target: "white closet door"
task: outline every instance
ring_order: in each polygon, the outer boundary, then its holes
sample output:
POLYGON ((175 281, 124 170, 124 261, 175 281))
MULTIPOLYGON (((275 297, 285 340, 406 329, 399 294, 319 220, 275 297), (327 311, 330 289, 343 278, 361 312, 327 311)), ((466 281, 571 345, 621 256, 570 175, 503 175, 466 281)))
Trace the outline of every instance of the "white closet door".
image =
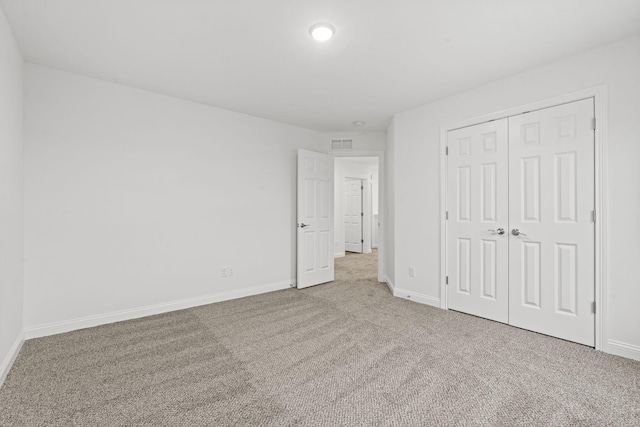
POLYGON ((594 300, 594 227, 592 215, 594 206, 594 135, 592 124, 594 113, 593 98, 510 117, 509 120, 509 146, 510 160, 509 185, 510 239, 509 272, 510 293, 509 304, 509 324, 591 346, 595 343, 592 304, 594 300))
POLYGON ((447 207, 449 216, 448 225, 448 308, 502 322, 508 321, 508 216, 508 119, 503 119, 451 131, 448 134, 448 182, 447 207))

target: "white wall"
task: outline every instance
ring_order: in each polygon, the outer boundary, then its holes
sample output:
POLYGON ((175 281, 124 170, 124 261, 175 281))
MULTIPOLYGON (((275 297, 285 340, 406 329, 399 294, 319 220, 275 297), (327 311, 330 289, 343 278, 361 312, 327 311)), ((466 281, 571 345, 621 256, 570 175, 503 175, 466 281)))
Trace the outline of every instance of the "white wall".
POLYGON ((27 63, 25 74, 25 263, 26 335, 35 336, 224 298, 287 287, 295 277, 296 148, 327 152, 320 133, 34 65, 27 63), (220 268, 232 266, 235 277, 220 278, 220 268))
POLYGON ((22 266, 23 246, 23 193, 22 160, 22 73, 23 61, 3 12, 0 8, 0 385, 2 384, 22 341, 23 333, 23 270, 22 266))
MULTIPOLYGON (((326 132, 322 134, 323 144, 323 148, 331 153, 344 154, 346 153, 343 151, 330 151, 330 143, 331 139, 353 139, 353 148, 351 151, 357 155, 357 153, 370 152, 375 151, 382 152, 386 150, 386 131, 354 131, 352 132, 326 132)), ((359 154, 363 156, 368 154, 359 154)))
POLYGON ((396 244, 395 233, 395 223, 396 219, 395 212, 395 185, 396 179, 395 154, 396 150, 395 137, 395 119, 393 119, 390 124, 387 130, 385 165, 385 170, 386 178, 384 183, 386 198, 383 209, 385 219, 384 238, 384 262, 385 280, 392 290, 395 286, 395 248, 396 244))
POLYGON ((395 287, 423 295, 435 304, 440 299, 440 165, 439 134, 440 126, 607 83, 609 100, 608 163, 609 186, 606 190, 610 205, 608 242, 610 250, 608 325, 604 350, 640 358, 640 294, 638 262, 640 258, 640 248, 635 237, 640 235, 640 190, 640 169, 637 165, 640 160, 640 37, 636 36, 581 54, 451 97, 399 114, 395 116, 395 143, 389 143, 389 158, 395 156, 395 175, 389 173, 395 197, 395 287), (408 278, 408 266, 416 266, 416 278, 408 278))
POLYGON ((379 212, 380 209, 379 204, 379 166, 376 164, 374 168, 372 168, 371 175, 372 182, 371 183, 371 197, 372 215, 371 234, 371 244, 372 248, 378 248, 379 244, 379 221, 380 223, 379 212))
POLYGON ((363 225, 363 253, 371 253, 372 249, 372 219, 374 211, 377 212, 378 208, 373 206, 373 172, 376 171, 375 191, 377 191, 377 180, 378 158, 336 158, 334 170, 334 216, 335 220, 334 231, 335 241, 334 254, 337 258, 345 255, 344 205, 343 195, 345 179, 349 178, 362 179, 364 188, 363 191, 363 206, 364 210, 363 225))

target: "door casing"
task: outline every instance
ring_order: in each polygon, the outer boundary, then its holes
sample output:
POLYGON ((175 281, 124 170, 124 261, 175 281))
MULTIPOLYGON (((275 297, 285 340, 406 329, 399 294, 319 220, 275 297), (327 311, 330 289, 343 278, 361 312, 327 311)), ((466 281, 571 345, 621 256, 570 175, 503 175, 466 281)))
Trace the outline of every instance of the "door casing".
POLYGON ((441 251, 440 282, 441 308, 448 309, 446 276, 448 276, 447 241, 447 222, 446 218, 447 206, 447 159, 446 152, 448 132, 459 128, 478 124, 524 113, 590 98, 594 99, 596 126, 594 134, 595 140, 595 208, 596 212, 595 231, 595 300, 596 304, 595 323, 595 350, 606 350, 604 347, 608 340, 607 333, 608 311, 608 257, 606 237, 608 230, 608 204, 607 193, 608 183, 606 166, 608 162, 607 145, 608 108, 607 85, 600 85, 560 96, 484 115, 440 127, 440 150, 441 154, 440 171, 441 188, 440 195, 441 214, 440 235, 441 251))

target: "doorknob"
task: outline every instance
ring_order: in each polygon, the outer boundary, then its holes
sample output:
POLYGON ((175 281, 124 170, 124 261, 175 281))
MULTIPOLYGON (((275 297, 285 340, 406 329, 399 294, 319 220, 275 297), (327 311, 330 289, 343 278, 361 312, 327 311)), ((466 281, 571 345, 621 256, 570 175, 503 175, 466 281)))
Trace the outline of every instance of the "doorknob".
POLYGON ((515 236, 520 236, 518 235, 527 236, 526 234, 520 232, 519 229, 515 228, 513 229, 512 229, 511 233, 515 236))
POLYGON ((308 226, 311 224, 307 224, 301 223, 300 226, 300 228, 303 228, 308 226))
POLYGON ((501 235, 505 234, 505 230, 503 228, 499 228, 496 230, 492 230, 494 229, 487 230, 489 231, 499 235, 501 235))

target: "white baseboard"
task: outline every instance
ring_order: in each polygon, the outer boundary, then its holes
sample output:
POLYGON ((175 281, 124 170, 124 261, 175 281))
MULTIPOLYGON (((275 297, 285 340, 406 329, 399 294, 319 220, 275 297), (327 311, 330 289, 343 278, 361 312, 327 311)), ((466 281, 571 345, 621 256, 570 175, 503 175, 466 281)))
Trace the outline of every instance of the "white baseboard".
POLYGON ((29 339, 63 333, 86 328, 153 315, 229 300, 285 289, 291 288, 292 280, 235 290, 169 302, 135 308, 63 321, 33 326, 25 328, 25 338, 29 339))
POLYGON ((394 294, 394 292, 395 286, 391 280, 387 277, 385 275, 385 282, 390 291, 393 296, 394 294))
POLYGON ((440 298, 435 297, 399 288, 394 288, 394 296, 406 299, 435 307, 440 308, 440 298))
POLYGON ((607 340, 607 347, 604 352, 616 355, 640 361, 640 346, 635 345, 613 340, 607 340))
POLYGON ((372 244, 371 247, 373 249, 378 249, 378 245, 376 244, 372 244))
POLYGON ((334 253, 334 258, 338 258, 345 257, 345 252, 336 252, 338 253, 334 253))
POLYGON ((10 348, 8 353, 0 365, 0 387, 2 386, 16 358, 20 351, 25 339, 24 332, 20 332, 17 337, 14 343, 10 348))

